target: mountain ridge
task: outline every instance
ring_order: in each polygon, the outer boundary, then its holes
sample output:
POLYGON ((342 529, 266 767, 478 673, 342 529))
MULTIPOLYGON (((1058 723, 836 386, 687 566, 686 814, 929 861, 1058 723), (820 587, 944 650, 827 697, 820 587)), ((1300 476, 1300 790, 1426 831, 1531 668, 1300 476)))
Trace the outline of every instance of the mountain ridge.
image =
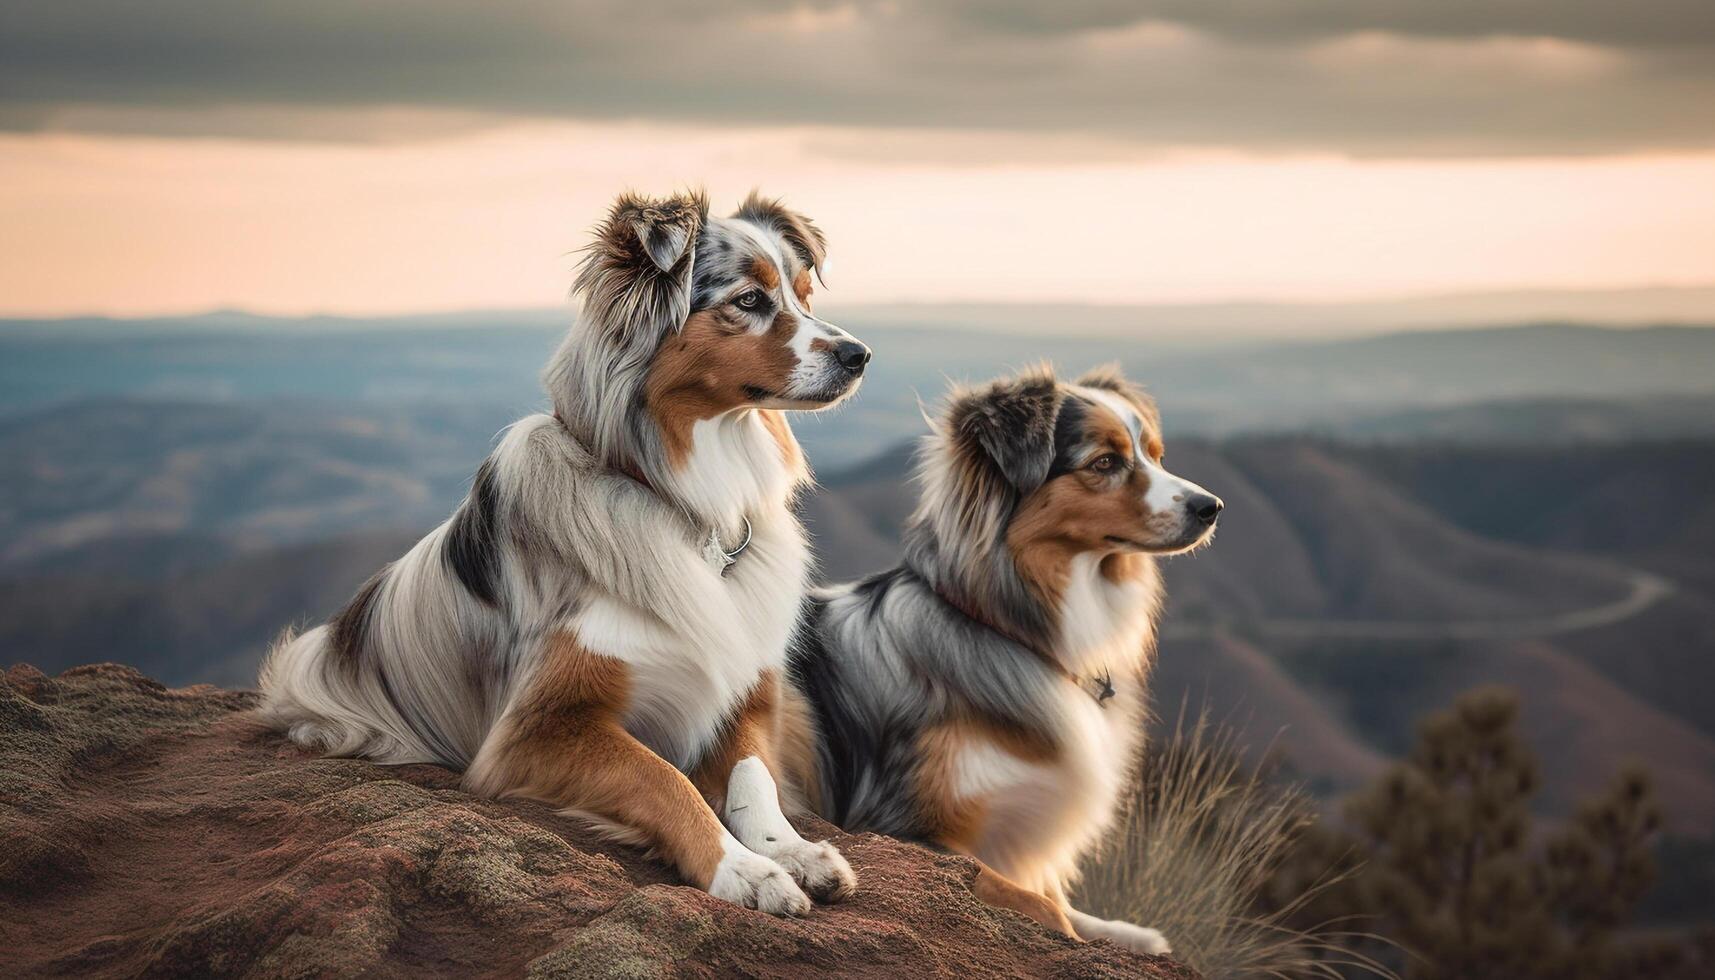
MULTIPOLYGON (((1411 719, 1490 676, 1527 683, 1525 713, 1552 774, 1548 805, 1572 801, 1632 754, 1661 768, 1673 828, 1704 833, 1715 821, 1705 786, 1715 783, 1707 742, 1715 736, 1709 649, 1715 648, 1715 576, 1707 559, 1715 530, 1715 440, 1526 447, 1354 443, 1292 435, 1209 441, 1173 437, 1168 446, 1172 469, 1221 493, 1229 505, 1213 547, 1166 563, 1169 595, 1157 697, 1167 707, 1196 692, 1213 692, 1217 706, 1253 715, 1252 744, 1274 744, 1328 793, 1355 785, 1409 739, 1411 719), (1589 766, 1562 767, 1568 730, 1606 733, 1583 747, 1589 766), (1673 592, 1640 593, 1640 574, 1673 582, 1673 592)), ((174 683, 205 680, 248 686, 263 650, 280 629, 331 615, 363 580, 451 511, 493 432, 493 412, 418 416, 411 407, 267 406, 100 404, 9 427, 0 422, 0 472, 12 496, 0 515, 0 541, 56 542, 0 563, 0 654, 56 670, 98 657, 133 661, 174 683)), ((897 561, 897 530, 915 503, 906 442, 857 467, 826 467, 822 490, 806 499, 803 510, 828 580, 847 580, 897 561)))

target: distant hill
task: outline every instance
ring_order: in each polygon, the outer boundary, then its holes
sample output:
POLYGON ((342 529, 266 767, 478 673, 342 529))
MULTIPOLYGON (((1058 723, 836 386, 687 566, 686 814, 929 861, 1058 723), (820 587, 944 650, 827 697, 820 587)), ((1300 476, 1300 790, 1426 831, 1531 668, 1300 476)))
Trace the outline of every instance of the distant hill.
POLYGON ((1698 439, 1640 441, 1582 448, 1525 443, 1509 446, 1430 445, 1402 446, 1341 446, 1331 451, 1476 533, 1533 545, 1615 555, 1680 576, 1695 578, 1715 591, 1707 558, 1715 552, 1715 442, 1698 439))
POLYGON ((1662 328, 1622 331, 1558 324, 1544 324, 1501 329, 1407 333, 1337 342, 1286 344, 1197 355, 1121 360, 1162 400, 1172 432, 1222 434, 1251 431, 1286 432, 1337 426, 1350 420, 1411 409, 1442 408, 1475 402, 1548 398, 1617 399, 1715 394, 1715 376, 1705 368, 1715 357, 1715 328, 1662 328))
POLYGON ((908 325, 934 324, 979 331, 1033 335, 1062 334, 1125 340, 1146 336, 1184 345, 1204 346, 1288 337, 1323 340, 1409 330, 1438 330, 1548 321, 1574 322, 1613 327, 1715 323, 1715 285, 1582 290, 1513 290, 1411 297, 1370 301, 1296 302, 1245 302, 1138 305, 1002 304, 951 303, 853 307, 849 316, 870 323, 908 325))
MULTIPOLYGON (((1273 745, 1319 789, 1354 787, 1409 742, 1413 719, 1473 684, 1503 679, 1524 691, 1526 728, 1545 760, 1547 806, 1559 807, 1594 788, 1627 756, 1651 760, 1680 829, 1715 825, 1714 601, 1711 597, 1715 440, 1531 447, 1371 444, 1280 436, 1210 442, 1170 438, 1170 465, 1218 491, 1229 504, 1216 544, 1195 556, 1168 561, 1170 604, 1157 695, 1165 713, 1188 697, 1246 724, 1254 747, 1273 745), (1627 599, 1641 571, 1666 578, 1674 589, 1602 626, 1547 628, 1627 599)), ((0 652, 51 670, 98 659, 133 663, 170 682, 250 683, 265 645, 286 625, 325 618, 368 576, 451 510, 504 416, 499 407, 438 414, 408 407, 96 402, 0 423, 0 652)), ((898 527, 914 503, 906 446, 898 445, 871 462, 843 469, 824 463, 823 488, 804 509, 828 579, 848 579, 896 561, 898 527)))
MULTIPOLYGON (((829 417, 805 419, 800 435, 823 471, 866 459, 921 431, 920 405, 939 400, 949 380, 974 380, 1048 358, 1070 373, 1116 359, 1158 395, 1176 435, 1313 430, 1378 439, 1459 424, 1410 414, 1454 410, 1480 402, 1509 402, 1514 434, 1534 431, 1523 402, 1549 400, 1646 405, 1586 423, 1624 434, 1704 434, 1697 400, 1715 399, 1715 328, 1665 327, 1623 330, 1565 324, 1413 332, 1326 341, 1258 341, 1193 345, 1141 328, 1116 337, 1090 338, 1069 327, 1085 311, 1064 307, 1028 310, 1039 326, 1028 332, 960 327, 925 313, 923 322, 854 313, 843 321, 876 349, 874 365, 858 398, 829 417)), ((495 313, 371 320, 276 320, 228 314, 174 321, 0 322, 0 417, 86 400, 131 399, 233 403, 281 401, 376 405, 402 409, 448 404, 493 406, 507 419, 542 407, 538 376, 570 314, 495 313)))
MULTIPOLYGON (((1440 330, 1552 321, 1621 328, 1715 323, 1715 284, 1574 290, 1520 289, 1422 295, 1369 300, 1301 301, 1247 301, 1143 304, 1019 303, 842 303, 837 292, 826 298, 824 312, 836 320, 881 327, 931 328, 1031 336, 1074 336, 1097 340, 1133 340, 1147 335, 1189 349, 1236 342, 1285 339, 1326 340, 1413 330, 1440 330)), ((567 308, 513 308, 359 317, 340 315, 270 316, 233 308, 188 315, 117 319, 97 316, 11 320, 14 329, 105 335, 117 329, 134 333, 254 331, 340 332, 369 327, 414 329, 513 326, 559 327, 568 320, 567 308)))
MULTIPOLYGON (((1228 502, 1216 546, 1191 558, 1170 560, 1178 614, 1203 621, 1274 617, 1361 617, 1375 619, 1414 619, 1522 617, 1580 608, 1625 594, 1626 572, 1588 559, 1551 554, 1488 540, 1460 529, 1341 457, 1329 444, 1298 438, 1255 439, 1215 446, 1186 440, 1169 444, 1172 469, 1215 490, 1228 502)), ((898 528, 917 497, 908 479, 910 448, 901 447, 868 464, 824 477, 825 500, 812 501, 807 514, 829 578, 852 578, 881 568, 895 560, 898 528)))
MULTIPOLYGON (((1228 503, 1215 544, 1195 556, 1168 561, 1168 629, 1159 660, 1158 703, 1170 716, 1182 699, 1207 702, 1248 729, 1252 746, 1277 748, 1315 786, 1331 791, 1355 787, 1410 743, 1415 719, 1472 685, 1515 684, 1525 699, 1525 730, 1545 759, 1545 804, 1558 813, 1630 759, 1647 759, 1670 800, 1676 828, 1702 832, 1715 818, 1715 605, 1701 589, 1715 551, 1681 535, 1671 554, 1616 547, 1566 546, 1613 511, 1579 504, 1581 490, 1599 494, 1606 482, 1632 488, 1635 506, 1677 514, 1675 485, 1643 474, 1696 470, 1715 480, 1715 442, 1660 443, 1593 452, 1587 447, 1535 448, 1424 446, 1366 447, 1299 437, 1255 438, 1217 445, 1169 441, 1172 468, 1218 491, 1228 503), (1530 633, 1585 608, 1607 606, 1629 593, 1633 562, 1668 573, 1702 570, 1674 583, 1676 591, 1605 627, 1530 633), (1518 517, 1530 498, 1553 515, 1528 533, 1486 534, 1493 521, 1462 526, 1441 509, 1466 505, 1494 520, 1518 517), (1528 460, 1496 469, 1523 485, 1491 513, 1482 509, 1491 487, 1473 473, 1487 460, 1528 460), (1387 628, 1420 625, 1414 639, 1387 628), (1586 478, 1560 484, 1562 467, 1586 478), (1455 631, 1457 626, 1523 628, 1455 631)), ((894 561, 897 529, 916 492, 904 482, 910 452, 903 446, 870 464, 830 475, 807 515, 830 578, 854 578, 894 561)), ((1680 484, 1697 506, 1715 499, 1697 479, 1680 484)))
POLYGON ((116 539, 188 534, 217 535, 236 547, 322 539, 334 534, 385 525, 422 526, 442 519, 462 494, 473 472, 510 416, 505 410, 475 404, 402 407, 367 405, 341 409, 312 404, 208 404, 102 400, 0 420, 0 482, 5 488, 0 514, 0 569, 46 562, 116 539))
POLYGON ((268 644, 286 628, 319 622, 339 609, 371 573, 398 557, 422 535, 420 529, 351 534, 321 542, 243 552, 169 574, 122 577, 106 572, 102 565, 38 575, 13 575, 0 581, 0 662, 27 662, 52 672, 84 663, 110 661, 146 666, 176 684, 204 682, 250 688, 268 644))
POLYGON ((1668 710, 1707 733, 1715 734, 1715 660, 1709 656, 1715 649, 1715 441, 1681 440, 1594 447, 1511 446, 1337 446, 1329 451, 1465 529, 1488 538, 1612 559, 1665 576, 1678 590, 1645 615, 1621 624, 1556 637, 1554 647, 1572 653, 1644 700, 1668 710))
POLYGON ((1452 406, 1408 408, 1327 420, 1311 426, 1318 434, 1358 442, 1439 442, 1469 446, 1473 444, 1519 445, 1616 444, 1626 442, 1715 436, 1715 395, 1606 398, 1531 398, 1463 403, 1452 406))

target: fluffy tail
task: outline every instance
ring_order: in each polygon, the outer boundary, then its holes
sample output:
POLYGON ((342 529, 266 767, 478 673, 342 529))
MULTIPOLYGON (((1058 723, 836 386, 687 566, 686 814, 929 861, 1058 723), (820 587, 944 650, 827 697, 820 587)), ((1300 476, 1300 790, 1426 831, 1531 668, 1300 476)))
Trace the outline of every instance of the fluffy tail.
POLYGON ((376 679, 360 671, 356 677, 348 677, 327 656, 328 627, 324 624, 301 634, 289 629, 274 643, 265 660, 259 682, 264 699, 257 716, 272 728, 283 732, 298 746, 329 756, 366 758, 379 763, 398 764, 441 761, 412 732, 387 701, 376 679))

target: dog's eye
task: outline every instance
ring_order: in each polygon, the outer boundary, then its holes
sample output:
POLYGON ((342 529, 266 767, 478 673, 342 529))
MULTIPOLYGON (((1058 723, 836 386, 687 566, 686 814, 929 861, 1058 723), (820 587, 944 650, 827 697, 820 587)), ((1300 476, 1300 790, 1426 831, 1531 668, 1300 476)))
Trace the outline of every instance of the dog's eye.
POLYGON ((755 311, 763 305, 765 297, 760 290, 752 289, 741 294, 733 300, 734 304, 741 309, 748 311, 755 311))
POLYGON ((1097 458, 1090 464, 1090 468, 1100 474, 1111 474, 1125 464, 1119 455, 1112 453, 1108 453, 1097 458))

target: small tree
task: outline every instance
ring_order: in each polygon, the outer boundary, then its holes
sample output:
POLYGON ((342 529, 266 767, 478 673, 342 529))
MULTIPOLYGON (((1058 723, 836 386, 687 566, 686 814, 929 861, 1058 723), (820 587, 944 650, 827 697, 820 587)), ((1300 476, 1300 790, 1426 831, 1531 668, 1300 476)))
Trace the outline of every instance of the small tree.
POLYGON ((1360 911, 1382 915, 1377 930, 1410 952, 1404 966, 1407 980, 1516 980, 1657 975, 1684 957, 1669 946, 1621 940, 1620 935, 1655 876, 1650 846, 1662 820, 1646 773, 1628 769, 1605 794, 1581 806, 1568 826, 1535 845, 1528 805, 1539 784, 1534 759, 1516 732, 1517 698, 1505 689, 1486 688, 1461 696, 1451 710, 1427 717, 1411 755, 1351 801, 1347 810, 1359 837, 1354 846, 1367 863, 1343 894, 1360 911))
POLYGON ((1647 771, 1634 768, 1623 771, 1605 795, 1583 804, 1570 824, 1548 841, 1539 873, 1539 889, 1548 907, 1556 911, 1563 930, 1557 950, 1560 961, 1557 976, 1599 978, 1661 976, 1661 951, 1636 944, 1620 944, 1616 934, 1630 922, 1633 913, 1655 879, 1655 866, 1649 844, 1661 827, 1661 819, 1647 771))

